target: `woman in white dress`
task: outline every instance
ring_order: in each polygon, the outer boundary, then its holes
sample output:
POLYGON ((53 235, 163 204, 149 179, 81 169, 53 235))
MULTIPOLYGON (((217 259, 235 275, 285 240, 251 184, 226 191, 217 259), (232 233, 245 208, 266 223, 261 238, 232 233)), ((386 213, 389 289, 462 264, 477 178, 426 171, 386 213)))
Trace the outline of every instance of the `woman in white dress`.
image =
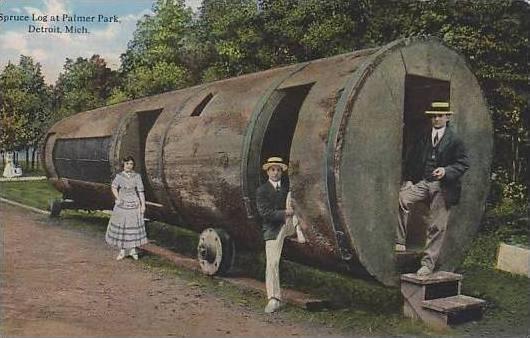
POLYGON ((116 259, 120 260, 128 255, 137 261, 138 255, 136 248, 148 242, 146 234, 144 221, 145 203, 144 188, 140 174, 133 171, 135 165, 134 158, 130 156, 123 159, 123 171, 117 174, 112 183, 111 189, 115 199, 115 203, 111 217, 109 221, 105 238, 107 243, 120 249, 119 253, 116 259))
POLYGON ((3 177, 10 178, 11 178, 23 175, 21 169, 16 167, 14 164, 14 155, 12 152, 8 152, 5 156, 5 166, 3 172, 3 177))

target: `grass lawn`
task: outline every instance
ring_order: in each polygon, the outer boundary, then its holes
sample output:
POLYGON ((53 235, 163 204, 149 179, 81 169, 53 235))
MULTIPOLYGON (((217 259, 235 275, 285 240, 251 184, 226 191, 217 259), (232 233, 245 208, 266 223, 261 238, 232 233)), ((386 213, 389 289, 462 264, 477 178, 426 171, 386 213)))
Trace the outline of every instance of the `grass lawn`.
MULTIPOLYGON (((529 279, 494 270, 493 261, 499 240, 498 236, 482 233, 476 238, 467 258, 458 272, 464 273, 463 294, 485 299, 487 303, 483 320, 463 324, 445 332, 433 331, 420 322, 413 322, 401 315, 402 300, 398 289, 385 287, 375 282, 356 278, 337 273, 326 272, 288 261, 282 263, 282 284, 341 302, 341 308, 310 312, 293 307, 286 307, 283 312, 288 317, 340 330, 346 335, 394 336, 399 335, 413 336, 436 335, 509 336, 527 336, 529 331, 529 279)), ((223 298, 261 312, 266 302, 261 295, 188 270, 178 268, 164 259, 154 256, 146 256, 141 261, 149 268, 186 279, 223 298)), ((46 210, 49 198, 61 197, 46 181, 33 182, 0 182, 0 196, 46 210)), ((195 256, 198 234, 189 230, 159 222, 149 222, 148 235, 160 245, 189 256, 195 256)), ((68 210, 61 213, 61 218, 45 220, 53 224, 92 232, 100 237, 105 231, 109 215, 98 212, 74 211, 68 210)), ((264 280, 264 253, 238 253, 236 268, 257 279, 264 280)))
POLYGON ((4 182, 0 182, 0 196, 15 201, 34 207, 47 210, 48 206, 49 200, 62 197, 62 194, 53 188, 51 184, 46 180, 41 181, 34 181, 18 182, 12 181, 4 182))

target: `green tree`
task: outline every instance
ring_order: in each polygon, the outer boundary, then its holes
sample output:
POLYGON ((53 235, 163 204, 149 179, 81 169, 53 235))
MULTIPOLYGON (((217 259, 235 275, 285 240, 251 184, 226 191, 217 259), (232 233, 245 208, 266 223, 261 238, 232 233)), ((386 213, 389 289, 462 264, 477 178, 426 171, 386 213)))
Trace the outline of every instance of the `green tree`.
POLYGON ((63 67, 64 71, 60 74, 55 86, 55 108, 59 117, 68 116, 75 113, 104 106, 118 82, 118 77, 116 72, 107 67, 105 60, 98 55, 94 55, 89 59, 79 57, 75 60, 67 58, 63 67))
POLYGON ((337 0, 326 1, 312 0, 264 0, 261 5, 266 47, 273 53, 273 64, 280 64, 305 61, 339 54, 362 48, 366 27, 367 14, 365 1, 337 0))
POLYGON ((22 73, 19 67, 9 62, 0 75, 0 98, 1 107, 0 108, 0 139, 2 151, 10 151, 16 148, 20 143, 22 137, 21 133, 28 122, 25 114, 22 114, 20 105, 23 101, 24 91, 23 93, 22 73))
POLYGON ((21 55, 18 66, 9 62, 0 75, 0 117, 0 148, 4 151, 26 149, 26 160, 28 160, 30 148, 35 149, 50 121, 50 89, 45 85, 40 63, 35 63, 31 57, 21 55))
POLYGON ((152 95, 179 88, 185 87, 188 83, 188 73, 184 67, 171 63, 163 61, 159 61, 151 67, 145 66, 136 67, 133 71, 129 73, 125 79, 125 85, 127 96, 133 98, 143 97, 148 95, 152 95))
POLYGON ((208 52, 203 73, 203 81, 209 81, 267 69, 275 66, 296 63, 350 51, 361 47, 365 28, 365 14, 363 1, 338 0, 330 1, 308 0, 263 0, 258 3, 254 0, 205 0, 200 10, 200 15, 195 27, 202 37, 203 45, 208 52))
POLYGON ((191 30, 192 20, 192 11, 186 8, 183 0, 157 0, 153 6, 153 15, 147 15, 138 22, 133 38, 129 43, 127 50, 121 57, 121 72, 123 81, 120 93, 116 93, 116 98, 124 95, 129 98, 136 98, 184 87, 192 83, 190 72, 185 66, 187 59, 184 46, 191 30))
POLYGON ((198 20, 194 27, 203 43, 202 47, 206 52, 204 63, 206 67, 202 72, 202 81, 211 81, 257 71, 271 67, 270 61, 262 56, 263 44, 263 36, 261 24, 255 0, 206 0, 202 3, 198 20))

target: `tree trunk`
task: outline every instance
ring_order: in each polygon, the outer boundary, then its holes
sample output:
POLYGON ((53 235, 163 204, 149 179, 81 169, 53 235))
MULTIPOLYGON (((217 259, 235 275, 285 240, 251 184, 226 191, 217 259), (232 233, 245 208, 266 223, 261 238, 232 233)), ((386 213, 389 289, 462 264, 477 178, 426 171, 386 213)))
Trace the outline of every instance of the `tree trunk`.
POLYGON ((29 170, 29 165, 28 167, 29 161, 29 148, 30 147, 26 146, 25 151, 26 159, 25 166, 25 170, 29 170))
POLYGON ((517 163, 518 159, 517 148, 517 138, 516 136, 512 136, 512 155, 513 153, 512 160, 512 182, 517 182, 517 163))
POLYGON ((35 147, 32 148, 31 163, 31 170, 35 170, 35 157, 36 151, 35 147))

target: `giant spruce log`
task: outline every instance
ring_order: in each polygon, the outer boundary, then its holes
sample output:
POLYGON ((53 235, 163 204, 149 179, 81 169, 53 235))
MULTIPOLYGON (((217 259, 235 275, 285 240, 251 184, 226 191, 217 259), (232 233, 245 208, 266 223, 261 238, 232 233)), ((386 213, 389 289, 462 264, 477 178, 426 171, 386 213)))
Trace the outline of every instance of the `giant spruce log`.
MULTIPOLYGON (((423 113, 433 100, 449 100, 455 113, 450 123, 462 137, 470 155, 471 168, 464 176, 461 202, 452 212, 441 259, 442 269, 451 270, 458 265, 478 228, 487 196, 492 147, 492 125, 487 105, 476 78, 462 56, 436 39, 402 39, 378 48, 368 49, 210 83, 80 113, 59 122, 51 128, 44 143, 43 158, 50 181, 79 208, 102 209, 113 207, 109 185, 124 156, 131 154, 137 159, 137 170, 143 174, 151 215, 199 231, 212 226, 223 228, 233 237, 239 249, 262 250, 263 244, 255 203, 255 190, 265 179, 259 165, 270 155, 279 155, 288 160, 290 185, 299 212, 307 225, 308 245, 287 243, 287 254, 303 262, 327 268, 346 266, 353 270, 359 266, 382 283, 389 285, 397 283, 398 264, 393 251, 403 152, 429 123, 423 113)), ((424 224, 419 207, 409 235, 410 246, 420 252, 424 239, 424 224)))

